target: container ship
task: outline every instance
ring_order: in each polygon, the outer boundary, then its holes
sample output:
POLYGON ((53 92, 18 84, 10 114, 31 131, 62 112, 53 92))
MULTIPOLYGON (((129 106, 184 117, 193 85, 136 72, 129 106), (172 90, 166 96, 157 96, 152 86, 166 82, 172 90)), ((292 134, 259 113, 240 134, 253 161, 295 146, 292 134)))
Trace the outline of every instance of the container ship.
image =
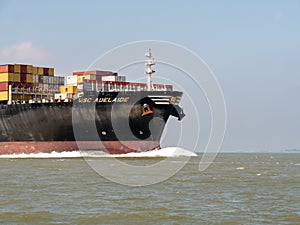
POLYGON ((69 76, 54 76, 54 68, 37 67, 32 65, 12 64, 0 65, 0 154, 20 154, 61 152, 82 150, 87 151, 98 150, 113 154, 123 154, 131 152, 141 152, 160 148, 160 139, 166 123, 171 115, 181 120, 185 115, 179 104, 183 92, 174 91, 172 85, 152 83, 151 76, 155 71, 151 69, 155 63, 150 48, 146 55, 146 67, 147 83, 126 82, 126 77, 115 72, 98 70, 74 72, 69 76))

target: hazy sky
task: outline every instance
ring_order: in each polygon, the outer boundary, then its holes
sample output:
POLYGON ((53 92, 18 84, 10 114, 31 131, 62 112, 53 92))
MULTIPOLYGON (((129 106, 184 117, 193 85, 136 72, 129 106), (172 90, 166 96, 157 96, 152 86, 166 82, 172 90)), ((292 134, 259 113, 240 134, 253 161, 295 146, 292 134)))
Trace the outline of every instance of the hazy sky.
POLYGON ((153 39, 174 42, 189 48, 203 59, 211 68, 219 81, 224 93, 228 114, 228 127, 221 151, 278 151, 291 148, 300 148, 300 48, 300 1, 264 1, 258 0, 238 1, 83 1, 0 1, 0 63, 19 62, 56 67, 56 73, 64 75, 86 67, 99 56, 112 48, 128 42, 153 39))

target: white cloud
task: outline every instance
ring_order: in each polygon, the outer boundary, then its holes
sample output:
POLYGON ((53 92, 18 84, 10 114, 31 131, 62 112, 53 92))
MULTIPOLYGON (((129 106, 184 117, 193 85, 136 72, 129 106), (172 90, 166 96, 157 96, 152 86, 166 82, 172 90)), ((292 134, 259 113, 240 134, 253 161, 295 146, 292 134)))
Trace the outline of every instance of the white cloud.
POLYGON ((18 44, 12 45, 2 49, 0 49, 0 62, 3 63, 27 63, 29 64, 40 63, 44 62, 47 58, 47 54, 45 52, 38 48, 34 46, 33 45, 31 41, 25 41, 18 44))

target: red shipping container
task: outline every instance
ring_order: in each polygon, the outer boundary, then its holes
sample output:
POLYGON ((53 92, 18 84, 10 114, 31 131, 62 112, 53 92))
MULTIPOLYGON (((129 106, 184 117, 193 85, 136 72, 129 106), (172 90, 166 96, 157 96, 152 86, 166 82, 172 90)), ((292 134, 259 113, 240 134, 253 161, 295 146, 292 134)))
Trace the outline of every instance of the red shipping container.
POLYGON ((8 82, 0 82, 0 91, 7 91, 8 89, 8 82))
POLYGON ((95 75, 95 71, 82 71, 80 72, 73 72, 73 75, 95 75))
POLYGON ((43 68, 43 71, 45 72, 43 72, 45 76, 49 76, 49 68, 43 68))
POLYGON ((26 73, 21 73, 20 75, 20 79, 21 83, 26 83, 26 76, 27 78, 26 73))
POLYGON ((0 73, 14 73, 14 65, 8 64, 6 65, 1 65, 0 68, 0 73))
POLYGON ((113 76, 111 75, 116 76, 117 74, 117 73, 109 71, 102 71, 98 70, 95 70, 91 71, 87 71, 73 72, 73 75, 93 75, 108 76, 113 76))
POLYGON ((20 73, 27 73, 27 65, 20 65, 20 73))

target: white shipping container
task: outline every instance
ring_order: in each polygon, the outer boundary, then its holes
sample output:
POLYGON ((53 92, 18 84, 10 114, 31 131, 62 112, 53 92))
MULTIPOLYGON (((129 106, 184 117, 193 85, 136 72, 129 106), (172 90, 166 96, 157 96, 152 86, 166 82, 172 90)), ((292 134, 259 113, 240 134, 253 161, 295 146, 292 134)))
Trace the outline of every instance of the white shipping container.
POLYGON ((49 78, 49 84, 53 84, 54 77, 50 76, 49 76, 48 80, 49 78))
POLYGON ((60 77, 56 77, 55 82, 55 84, 59 85, 60 84, 60 80, 61 78, 60 77))
POLYGON ((67 85, 72 86, 77 86, 77 76, 67 76, 66 81, 66 85, 69 86, 67 85))
POLYGON ((49 82, 49 76, 43 76, 43 82, 44 84, 48 84, 49 82))
POLYGON ((33 83, 35 84, 39 83, 38 79, 39 81, 38 76, 39 75, 34 75, 32 76, 33 78, 33 83))
POLYGON ((65 77, 59 77, 59 85, 64 85, 65 77))
POLYGON ((54 75, 53 79, 53 83, 54 85, 58 84, 58 77, 55 77, 54 75))
POLYGON ((102 81, 116 81, 116 76, 102 76, 102 81))

